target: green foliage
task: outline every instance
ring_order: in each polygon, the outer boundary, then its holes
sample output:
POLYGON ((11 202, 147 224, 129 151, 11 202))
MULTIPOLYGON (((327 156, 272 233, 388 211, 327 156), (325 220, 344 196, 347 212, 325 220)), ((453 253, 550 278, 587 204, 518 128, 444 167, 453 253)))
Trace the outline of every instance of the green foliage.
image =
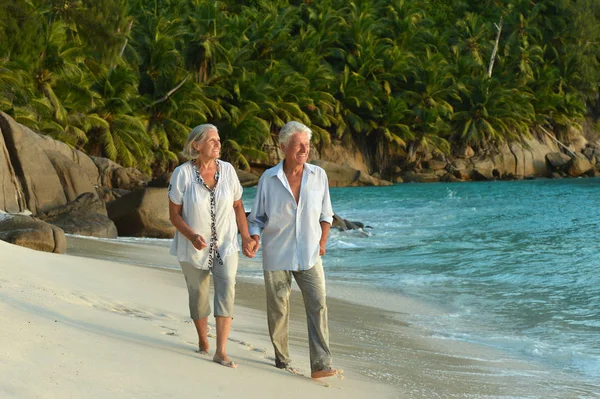
POLYGON ((375 168, 385 169, 385 157, 399 157, 425 149, 449 152, 452 146, 465 143, 482 148, 522 139, 538 124, 563 132, 587 113, 600 111, 600 4, 595 0, 551 0, 533 3, 525 0, 292 0, 68 0, 0 0, 0 110, 13 116, 17 121, 94 155, 102 156, 157 174, 173 168, 190 129, 206 121, 218 125, 222 137, 224 158, 243 168, 266 159, 266 145, 281 126, 289 120, 298 120, 312 127, 314 144, 325 147, 333 140, 352 140, 360 144, 375 168), (491 78, 487 72, 501 17, 503 26, 491 78))

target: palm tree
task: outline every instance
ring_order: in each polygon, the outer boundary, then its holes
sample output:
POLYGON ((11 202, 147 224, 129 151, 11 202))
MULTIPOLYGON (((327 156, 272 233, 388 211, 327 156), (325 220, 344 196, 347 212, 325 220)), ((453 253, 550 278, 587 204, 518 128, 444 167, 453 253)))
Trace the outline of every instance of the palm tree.
POLYGON ((211 77, 219 76, 222 68, 226 71, 230 70, 226 50, 220 43, 220 38, 217 34, 216 24, 217 24, 216 18, 220 15, 217 9, 217 2, 211 2, 195 0, 191 0, 188 5, 189 8, 185 8, 185 14, 182 19, 184 20, 184 41, 183 56, 188 70, 193 70, 195 81, 199 83, 207 83, 211 77))
POLYGON ((535 114, 531 101, 533 97, 529 92, 513 88, 507 88, 498 79, 488 78, 485 74, 478 77, 468 78, 460 90, 461 101, 457 103, 453 119, 453 126, 458 140, 479 148, 486 148, 499 145, 505 142, 518 141, 523 137, 529 135, 529 129, 534 122, 535 114))
POLYGON ((105 156, 128 167, 135 166, 147 172, 152 161, 151 141, 146 129, 146 123, 143 117, 137 114, 135 110, 141 102, 137 89, 138 85, 137 75, 129 69, 124 67, 118 67, 114 69, 108 69, 98 76, 91 89, 98 95, 98 97, 88 115, 88 123, 92 124, 88 135, 89 141, 85 147, 90 153, 99 156, 105 156))
POLYGON ((424 54, 419 58, 419 64, 415 65, 412 75, 408 80, 408 88, 402 95, 412 112, 414 119, 410 122, 411 130, 415 136, 415 140, 411 145, 411 153, 419 149, 437 149, 443 152, 449 152, 449 144, 447 140, 450 135, 451 129, 450 122, 453 117, 454 109, 450 101, 455 100, 460 101, 456 83, 451 69, 451 65, 442 54, 426 49, 424 54))

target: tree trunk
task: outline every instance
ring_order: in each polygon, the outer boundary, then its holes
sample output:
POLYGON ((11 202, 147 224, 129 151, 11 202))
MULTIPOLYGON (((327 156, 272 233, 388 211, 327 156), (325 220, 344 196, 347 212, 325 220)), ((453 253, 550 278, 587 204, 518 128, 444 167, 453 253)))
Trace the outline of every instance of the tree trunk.
POLYGON ((489 67, 488 72, 488 77, 491 78, 494 63, 496 54, 498 49, 499 42, 503 24, 503 17, 501 17, 500 20, 499 25, 495 25, 498 31, 497 34, 494 47, 490 59, 489 67))

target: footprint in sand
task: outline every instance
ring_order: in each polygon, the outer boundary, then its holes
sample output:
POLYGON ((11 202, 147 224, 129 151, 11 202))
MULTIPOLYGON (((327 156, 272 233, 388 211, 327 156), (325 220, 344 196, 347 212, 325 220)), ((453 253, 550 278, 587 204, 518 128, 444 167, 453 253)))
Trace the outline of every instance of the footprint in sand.
POLYGON ((253 348, 252 350, 256 352, 262 353, 261 354, 266 356, 268 351, 267 350, 266 348, 253 348))
POLYGON ((168 327, 168 326, 161 325, 160 327, 164 329, 170 330, 173 331, 177 331, 176 329, 168 327))
POLYGON ((268 354, 267 353, 267 349, 263 348, 256 348, 251 344, 245 341, 229 338, 229 341, 231 341, 240 345, 245 346, 247 350, 249 350, 260 353, 264 355, 268 354))
POLYGON ((249 350, 253 348, 253 346, 251 344, 244 341, 234 339, 230 338, 229 337, 229 341, 231 341, 240 345, 244 346, 249 350))
POLYGON ((162 334, 172 336, 177 336, 177 330, 166 326, 159 326, 163 329, 170 330, 168 331, 163 331, 162 334))
POLYGON ((125 315, 143 319, 146 320, 150 320, 153 318, 152 317, 148 315, 148 313, 133 309, 123 306, 116 306, 111 309, 113 312, 120 313, 125 315))

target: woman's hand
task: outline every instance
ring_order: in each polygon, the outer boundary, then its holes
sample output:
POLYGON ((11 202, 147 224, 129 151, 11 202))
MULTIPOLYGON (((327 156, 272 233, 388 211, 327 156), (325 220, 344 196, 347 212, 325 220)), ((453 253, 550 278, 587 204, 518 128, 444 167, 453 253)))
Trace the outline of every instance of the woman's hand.
POLYGON ((197 234, 194 234, 192 237, 191 241, 193 245, 197 250, 201 250, 207 247, 209 247, 208 246, 204 239, 201 235, 197 234))
POLYGON ((254 258, 256 254, 256 253, 260 247, 259 238, 258 236, 253 236, 251 237, 245 237, 247 238, 242 237, 242 248, 244 255, 250 258, 254 258))

